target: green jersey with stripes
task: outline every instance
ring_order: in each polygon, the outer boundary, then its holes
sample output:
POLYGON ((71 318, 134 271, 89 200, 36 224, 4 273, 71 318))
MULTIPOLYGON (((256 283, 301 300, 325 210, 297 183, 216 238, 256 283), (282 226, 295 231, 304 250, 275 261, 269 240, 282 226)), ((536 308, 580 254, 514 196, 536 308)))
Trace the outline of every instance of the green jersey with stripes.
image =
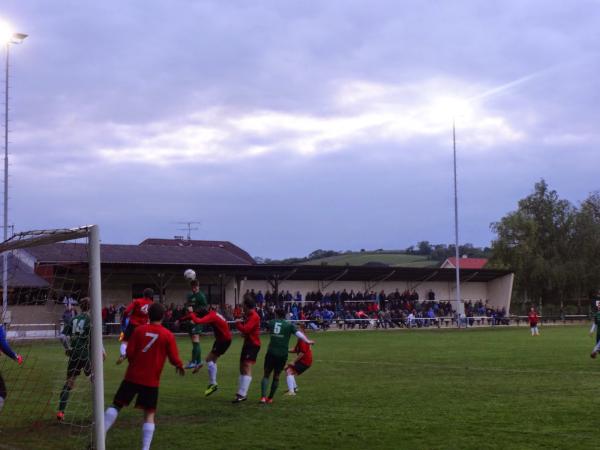
POLYGON ((295 325, 283 319, 270 320, 268 324, 268 329, 270 333, 270 341, 268 349, 268 353, 281 357, 287 357, 290 337, 297 332, 295 325))
POLYGON ((90 344, 91 322, 90 316, 86 313, 82 313, 72 318, 64 327, 63 334, 70 337, 71 358, 76 359, 88 359, 89 357, 90 344))

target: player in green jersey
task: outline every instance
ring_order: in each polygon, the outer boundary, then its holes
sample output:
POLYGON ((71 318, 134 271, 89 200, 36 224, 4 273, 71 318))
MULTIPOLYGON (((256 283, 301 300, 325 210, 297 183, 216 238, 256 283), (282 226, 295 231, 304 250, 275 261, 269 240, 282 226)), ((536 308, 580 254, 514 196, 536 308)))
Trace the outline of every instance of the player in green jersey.
MULTIPOLYGON (((61 391, 58 411, 56 416, 59 421, 63 421, 69 395, 75 384, 76 379, 83 371, 85 375, 89 377, 92 372, 90 349, 91 325, 91 318, 89 314, 89 298, 85 297, 79 301, 81 312, 64 325, 61 338, 67 356, 69 356, 66 381, 61 391)), ((105 356, 104 349, 103 356, 105 356)))
MULTIPOLYGON (((194 373, 198 371, 203 365, 201 358, 200 335, 202 331, 202 325, 198 325, 192 324, 192 328, 190 330, 190 336, 192 343, 192 354, 191 359, 185 368, 194 370, 194 373)), ((187 307, 189 312, 198 312, 203 309, 208 309, 208 303, 205 295, 199 288, 199 282, 195 280, 190 281, 191 291, 187 296, 187 307)))
POLYGON ((301 340, 310 345, 314 344, 314 341, 310 340, 290 322, 284 319, 285 313, 282 309, 275 310, 276 319, 269 321, 268 328, 270 335, 270 341, 264 363, 264 376, 261 383, 261 394, 260 403, 265 404, 271 404, 279 383, 279 377, 287 362, 289 342, 292 335, 296 336, 301 340), (268 397, 267 392, 271 372, 273 375, 273 380, 271 384, 271 388, 268 397))

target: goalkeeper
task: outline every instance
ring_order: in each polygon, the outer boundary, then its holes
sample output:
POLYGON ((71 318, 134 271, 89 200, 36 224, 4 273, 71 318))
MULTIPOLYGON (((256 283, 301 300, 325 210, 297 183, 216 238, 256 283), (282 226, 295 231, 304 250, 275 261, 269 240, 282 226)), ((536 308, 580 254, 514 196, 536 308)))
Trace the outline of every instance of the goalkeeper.
MULTIPOLYGON (((187 296, 187 308, 189 312, 198 312, 209 309, 205 294, 199 289, 199 282, 195 280, 190 281, 191 291, 187 296)), ((201 360, 200 334, 202 331, 202 325, 193 324, 189 332, 192 343, 192 356, 190 361, 185 368, 188 369, 200 369, 203 365, 201 360)))
MULTIPOLYGON (((0 323, 0 354, 3 353, 9 357, 14 360, 20 365, 23 363, 23 359, 21 355, 15 353, 11 348, 6 340, 6 337, 3 325, 0 323)), ((5 400, 7 396, 7 390, 3 379, 0 373, 0 411, 2 410, 5 400)))
MULTIPOLYGON (((69 356, 66 380, 60 395, 58 411, 56 415, 58 421, 64 421, 64 412, 66 408, 70 392, 74 387, 76 379, 83 371, 85 375, 89 377, 92 373, 91 357, 90 353, 91 321, 89 313, 89 298, 86 297, 80 300, 79 304, 81 312, 64 325, 61 338, 67 356, 69 356)), ((103 349, 103 357, 105 357, 105 353, 103 349)))

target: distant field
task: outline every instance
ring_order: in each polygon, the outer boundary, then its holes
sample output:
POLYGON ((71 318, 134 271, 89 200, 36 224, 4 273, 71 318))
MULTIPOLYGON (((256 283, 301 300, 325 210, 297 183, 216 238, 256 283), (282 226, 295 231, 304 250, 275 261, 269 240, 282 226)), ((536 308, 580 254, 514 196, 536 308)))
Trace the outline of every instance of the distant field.
POLYGON ((367 263, 374 262, 386 264, 390 266, 417 267, 435 267, 440 265, 440 262, 429 260, 423 256, 400 253, 361 252, 329 257, 310 261, 302 264, 315 265, 319 265, 325 263, 331 265, 344 265, 348 264, 354 266, 359 266, 367 263))
MULTIPOLYGON (((283 386, 272 406, 258 405, 259 389, 264 350, 259 357, 248 402, 236 405, 230 403, 236 388, 240 342, 238 338, 219 364, 220 391, 205 399, 206 372, 177 379, 171 367, 165 367, 159 402, 158 422, 152 449, 410 449, 541 449, 594 448, 600 437, 597 419, 600 360, 591 360, 589 355, 593 342, 584 326, 542 328, 540 337, 532 338, 527 328, 448 330, 417 330, 313 333, 316 365, 298 379, 300 390, 296 398, 283 397, 283 386)), ((26 377, 35 393, 28 402, 36 402, 37 407, 26 413, 14 394, 0 418, 0 449, 67 449, 84 448, 67 426, 56 424, 53 417, 56 397, 43 390, 60 384, 60 380, 41 382, 63 372, 65 361, 56 345, 38 345, 28 355, 31 371, 19 372, 3 360, 0 366, 10 390, 24 383, 15 376, 26 377), (41 420, 32 427, 31 420, 42 412, 41 420)), ((123 412, 108 437, 107 449, 139 449, 141 413, 131 408, 123 412)), ((126 368, 112 363, 117 354, 116 341, 106 341, 109 354, 106 371, 106 402, 110 401, 126 368)), ((188 356, 191 347, 186 339, 179 339, 183 356, 188 356)), ((83 393, 73 395, 73 405, 81 404, 83 393)), ((204 350, 212 341, 203 339, 204 350)), ((78 412, 67 410, 68 419, 78 412)))

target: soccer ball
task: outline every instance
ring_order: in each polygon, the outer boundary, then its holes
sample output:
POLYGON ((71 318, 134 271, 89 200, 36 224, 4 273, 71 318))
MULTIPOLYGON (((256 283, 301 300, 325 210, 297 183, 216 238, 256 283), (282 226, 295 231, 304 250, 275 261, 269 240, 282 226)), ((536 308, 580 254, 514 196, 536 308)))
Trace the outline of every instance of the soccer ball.
POLYGON ((196 275, 195 271, 191 269, 187 269, 184 273, 184 278, 189 281, 192 281, 196 279, 196 275))

